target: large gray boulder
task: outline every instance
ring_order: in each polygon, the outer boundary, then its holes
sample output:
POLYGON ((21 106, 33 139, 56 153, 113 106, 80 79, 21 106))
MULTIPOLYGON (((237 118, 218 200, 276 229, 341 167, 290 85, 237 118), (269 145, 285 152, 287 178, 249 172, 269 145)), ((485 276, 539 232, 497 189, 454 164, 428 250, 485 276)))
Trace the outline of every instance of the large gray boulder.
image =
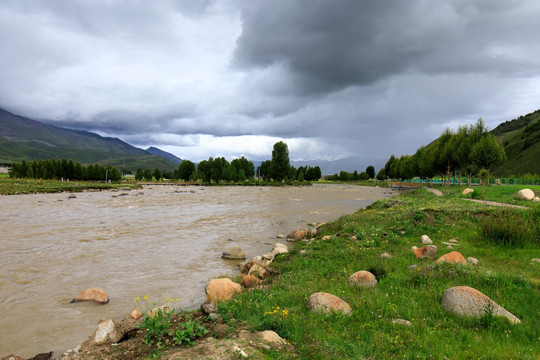
POLYGON ((475 289, 467 286, 457 286, 446 290, 442 298, 441 304, 444 310, 451 313, 462 316, 478 318, 488 314, 495 316, 502 316, 508 318, 510 322, 515 324, 521 322, 518 318, 496 303, 487 296, 475 289))

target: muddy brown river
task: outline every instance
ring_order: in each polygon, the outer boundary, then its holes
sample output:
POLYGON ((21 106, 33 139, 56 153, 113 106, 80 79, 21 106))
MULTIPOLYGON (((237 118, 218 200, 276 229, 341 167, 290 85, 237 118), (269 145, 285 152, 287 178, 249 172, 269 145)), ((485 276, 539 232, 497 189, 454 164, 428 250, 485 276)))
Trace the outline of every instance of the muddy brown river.
POLYGON ((223 249, 237 245, 244 249, 248 258, 269 252, 279 233, 285 234, 310 222, 327 222, 366 206, 378 199, 392 196, 388 189, 341 185, 315 185, 311 187, 207 187, 157 186, 137 190, 114 192, 109 191, 76 193, 73 199, 68 193, 0 196, 0 301, 2 312, 0 319, 0 357, 13 353, 26 357, 53 350, 57 354, 80 344, 95 330, 98 320, 106 317, 119 318, 135 308, 134 298, 149 295, 152 301, 161 302, 168 297, 178 298, 177 307, 184 309, 197 308, 205 299, 204 287, 211 278, 223 273, 235 274, 238 263, 220 259, 223 249), (104 288, 112 301, 102 306, 83 303, 69 304, 72 298, 86 288, 104 288))

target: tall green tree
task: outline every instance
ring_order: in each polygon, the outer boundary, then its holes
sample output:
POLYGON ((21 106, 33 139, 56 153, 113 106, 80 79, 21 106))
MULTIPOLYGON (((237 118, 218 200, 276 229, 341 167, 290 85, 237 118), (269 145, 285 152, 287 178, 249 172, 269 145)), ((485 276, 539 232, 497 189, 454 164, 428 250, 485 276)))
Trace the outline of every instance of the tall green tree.
POLYGON ((183 181, 188 181, 191 177, 195 171, 195 164, 192 162, 188 160, 183 160, 180 164, 178 170, 179 178, 185 180, 183 181))
POLYGON ((488 134, 472 147, 471 156, 472 160, 479 168, 483 168, 490 171, 492 167, 497 165, 506 159, 506 155, 503 147, 494 135, 488 134))
POLYGON ((368 165, 365 171, 369 176, 369 178, 373 179, 375 176, 375 168, 373 166, 369 165, 369 167, 368 165))
POLYGON ((274 144, 272 155, 270 170, 271 176, 275 181, 280 181, 286 178, 289 174, 290 163, 289 156, 288 145, 281 141, 274 144))

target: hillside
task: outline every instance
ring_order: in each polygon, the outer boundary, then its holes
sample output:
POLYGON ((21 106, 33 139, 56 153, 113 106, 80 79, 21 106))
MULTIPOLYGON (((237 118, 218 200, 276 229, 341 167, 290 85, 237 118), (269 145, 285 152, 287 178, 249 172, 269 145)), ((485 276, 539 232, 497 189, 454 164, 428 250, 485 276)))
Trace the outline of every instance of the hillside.
POLYGON ((145 150, 148 154, 154 155, 158 155, 170 160, 176 164, 180 164, 183 160, 181 159, 176 156, 172 154, 155 147, 150 147, 145 150))
POLYGON ((159 155, 152 155, 144 150, 134 147, 116 138, 103 137, 90 132, 67 129, 45 124, 37 121, 13 114, 0 108, 0 163, 9 163, 13 161, 48 159, 71 159, 84 165, 92 163, 109 164, 117 166, 122 170, 128 170, 135 171, 138 167, 145 168, 159 168, 163 170, 171 170, 177 167, 175 163, 159 155))
POLYGON ((492 133, 502 139, 508 160, 492 171, 494 175, 508 177, 514 175, 520 175, 528 173, 536 174, 540 174, 540 134, 540 109, 534 112, 510 121, 505 122, 496 127, 492 133))

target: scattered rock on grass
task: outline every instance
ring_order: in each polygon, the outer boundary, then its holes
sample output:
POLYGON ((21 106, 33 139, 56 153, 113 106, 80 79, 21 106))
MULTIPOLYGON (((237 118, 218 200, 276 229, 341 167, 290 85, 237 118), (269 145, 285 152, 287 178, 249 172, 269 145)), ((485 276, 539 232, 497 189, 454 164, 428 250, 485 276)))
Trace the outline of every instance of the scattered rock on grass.
POLYGON ((535 202, 540 202, 540 197, 536 196, 535 196, 532 201, 535 202))
POLYGON ((235 294, 241 292, 241 285, 236 283, 229 279, 212 279, 206 288, 206 292, 207 298, 210 302, 214 303, 218 301, 227 300, 231 299, 235 294))
POLYGON ((323 242, 324 241, 328 240, 333 236, 330 235, 326 235, 322 237, 323 242))
POLYGON ((274 346, 280 346, 286 344, 285 340, 282 338, 275 332, 271 330, 266 330, 258 333, 261 339, 262 340, 271 344, 274 346))
POLYGON ((410 321, 402 319, 395 319, 391 321, 393 322, 391 323, 401 325, 410 326, 412 325, 410 321))
POLYGON ((429 237, 428 235, 422 235, 421 238, 421 243, 425 245, 429 245, 433 244, 433 242, 429 237))
POLYGON ((474 190, 470 188, 467 188, 463 190, 462 195, 464 196, 474 192, 474 190))
POLYGON ((313 312, 322 312, 326 314, 329 314, 333 312, 341 312, 344 314, 349 314, 352 312, 352 308, 348 303, 336 296, 331 294, 322 292, 318 292, 311 295, 307 300, 307 305, 309 309, 313 312))
POLYGON ((383 253, 379 256, 382 258, 390 259, 394 257, 390 254, 386 252, 384 253, 383 253))
POLYGON ((222 258, 236 260, 242 260, 246 258, 246 255, 244 251, 240 247, 236 246, 231 248, 230 248, 223 252, 222 257, 222 258))
POLYGON ((508 318, 510 322, 515 324, 521 322, 518 318, 496 303, 487 296, 475 289, 467 286, 458 286, 447 289, 442 297, 441 304, 444 310, 457 315, 471 317, 479 318, 486 315, 501 316, 508 318))
POLYGON ((436 259, 436 263, 440 263, 444 262, 451 263, 457 263, 465 265, 466 261, 462 254, 456 251, 454 251, 441 256, 437 261, 436 259))
POLYGON ((263 267, 259 265, 255 264, 250 269, 248 273, 248 275, 252 275, 257 277, 261 279, 266 279, 264 278, 268 277, 268 271, 263 267))
POLYGON ((209 315, 217 312, 217 306, 213 303, 203 303, 200 307, 201 310, 204 314, 209 315))
POLYGON ((466 260, 466 262, 474 265, 478 265, 479 264, 479 260, 473 257, 467 257, 466 260))
POLYGON ((142 314, 139 309, 135 309, 131 312, 130 317, 136 320, 140 318, 142 315, 142 314))
POLYGON ((531 261, 533 264, 536 263, 540 263, 540 258, 532 258, 531 261))
POLYGON ((368 287, 372 287, 376 286, 378 282, 375 276, 371 272, 367 271, 358 271, 353 274, 349 277, 347 282, 351 286, 368 287))
POLYGON ((71 303, 82 302, 91 302, 99 304, 105 304, 109 302, 109 298, 107 293, 102 289, 87 289, 83 291, 73 299, 72 298, 71 303))
POLYGON ((413 252, 416 257, 422 259, 422 258, 435 259, 438 250, 437 246, 433 245, 428 245, 421 248, 416 248, 415 250, 413 246, 413 252))
POLYGON ((535 196, 534 192, 530 189, 526 188, 527 189, 523 189, 518 192, 518 198, 522 200, 533 200, 535 196))

